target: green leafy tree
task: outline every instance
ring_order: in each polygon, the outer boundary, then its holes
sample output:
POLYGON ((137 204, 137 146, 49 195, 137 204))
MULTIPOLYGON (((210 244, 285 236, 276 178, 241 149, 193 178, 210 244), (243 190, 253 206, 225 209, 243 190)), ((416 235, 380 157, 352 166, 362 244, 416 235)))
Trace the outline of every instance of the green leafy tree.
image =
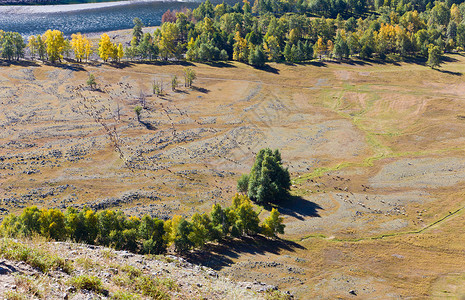
POLYGON ((65 221, 64 214, 60 210, 56 209, 51 209, 47 210, 42 208, 41 213, 39 218, 40 226, 40 231, 42 235, 48 238, 59 240, 63 238, 66 234, 65 225, 65 221))
POLYGON ((166 60, 169 58, 177 57, 179 49, 178 44, 179 30, 175 23, 166 22, 162 24, 161 28, 157 34, 158 38, 158 43, 161 57, 166 60))
POLYGON ((256 46, 255 49, 249 52, 248 63, 253 66, 258 67, 262 67, 265 65, 266 59, 266 58, 261 46, 256 46))
MULTIPOLYGON (((277 149, 273 152, 270 148, 261 149, 257 155, 255 161, 248 178, 248 184, 247 193, 250 199, 261 204, 277 202, 287 197, 291 184, 289 171, 282 166, 281 154, 277 149)), ((245 178, 243 176, 240 182, 242 189, 245 185, 245 178)))
POLYGON ((243 174, 238 181, 237 188, 238 192, 243 194, 247 194, 249 181, 249 175, 247 174, 243 174))
POLYGON ((41 211, 36 207, 38 206, 31 206, 33 207, 28 207, 24 209, 23 213, 21 214, 20 219, 22 223, 22 230, 23 234, 27 235, 31 235, 33 233, 40 233, 41 225, 40 227, 40 223, 41 211))
POLYGON ((434 69, 435 68, 440 66, 440 61, 442 53, 439 47, 439 46, 430 45, 428 51, 428 58, 427 65, 434 69))
POLYGON ((137 244, 138 234, 137 229, 133 228, 129 228, 131 229, 126 229, 122 230, 121 235, 121 241, 120 239, 121 244, 117 244, 116 243, 115 248, 120 249, 125 249, 132 252, 136 252, 138 248, 138 242, 137 244))
POLYGON ((194 70, 190 68, 185 68, 184 70, 185 86, 187 87, 191 87, 193 83, 196 78, 196 74, 194 70))
POLYGON ((267 55, 269 60, 272 61, 278 61, 281 57, 281 51, 278 39, 274 36, 267 36, 264 44, 265 52, 267 55))
POLYGON ((134 111, 136 115, 138 122, 140 122, 140 116, 143 108, 140 106, 136 106, 134 109, 134 111))
POLYGON ((37 35, 36 42, 37 40, 37 50, 39 57, 41 60, 45 60, 46 58, 47 51, 46 49, 45 36, 43 36, 37 35))
POLYGON ((189 235, 189 239, 193 244, 194 247, 199 248, 203 247, 207 241, 213 241, 211 234, 213 231, 213 227, 209 215, 205 214, 199 214, 197 213, 192 216, 191 221, 192 227, 192 231, 189 235))
POLYGON ((146 214, 142 219, 139 226, 139 236, 143 241, 142 248, 142 252, 148 254, 161 254, 165 252, 167 246, 166 241, 164 238, 165 233, 164 222, 156 218, 152 218, 146 214))
POLYGON ((124 215, 111 210, 104 210, 97 213, 98 223, 98 228, 97 243, 107 246, 111 244, 112 240, 109 238, 112 231, 119 231, 123 230, 124 215))
POLYGON ((178 80, 176 75, 175 74, 172 78, 171 83, 171 87, 172 91, 175 91, 178 85, 178 80))
POLYGON ((78 214, 82 214, 82 217, 81 217, 84 221, 84 233, 85 233, 83 242, 84 241, 90 244, 94 244, 99 232, 99 226, 98 217, 96 213, 92 210, 90 208, 84 207, 84 209, 78 214))
POLYGON ((13 60, 13 59, 15 55, 15 47, 13 37, 10 32, 6 32, 3 36, 1 40, 1 46, 0 44, 1 53, 2 57, 8 60, 13 60))
POLYGON ((290 63, 294 63, 296 60, 294 56, 295 53, 292 50, 292 46, 290 43, 286 43, 283 53, 283 55, 286 61, 290 63))
POLYGON ((138 45, 141 40, 143 33, 142 29, 144 26, 144 25, 140 19, 136 17, 136 18, 133 19, 133 23, 134 25, 132 34, 133 36, 136 40, 136 46, 138 45))
POLYGON ((175 235, 174 239, 175 251, 178 253, 185 253, 191 249, 194 245, 194 244, 189 237, 193 231, 192 224, 183 218, 182 217, 175 229, 175 235))
POLYGON ((232 203, 232 207, 237 217, 234 230, 238 230, 240 235, 245 235, 243 234, 252 235, 256 234, 260 231, 259 225, 259 221, 258 214, 253 208, 253 206, 249 198, 245 195, 236 194, 233 198, 232 203))
POLYGON ((137 52, 139 56, 143 59, 147 59, 151 60, 157 57, 159 50, 157 46, 153 43, 153 39, 150 33, 145 33, 142 40, 137 47, 137 52))
POLYGON ((277 234, 284 234, 284 230, 285 226, 283 223, 284 220, 280 215, 279 211, 275 208, 273 208, 271 212, 269 217, 268 217, 264 220, 264 224, 262 226, 262 233, 270 237, 276 237, 277 234))
POLYGON ((340 32, 338 32, 337 36, 336 34, 336 39, 334 44, 333 53, 335 57, 339 59, 344 58, 348 58, 349 54, 349 48, 346 41, 340 32))
POLYGON ((22 57, 24 57, 24 48, 26 48, 26 45, 23 38, 19 33, 15 32, 11 32, 10 34, 13 41, 14 49, 14 57, 17 61, 18 60, 22 57))
POLYGON ((82 242, 87 240, 87 235, 85 225, 84 215, 77 210, 77 209, 72 207, 68 207, 65 213, 65 226, 67 234, 71 239, 77 242, 82 242))
POLYGON ((97 84, 95 77, 92 73, 89 73, 88 80, 87 78, 86 84, 93 90, 97 89, 96 88, 97 84))

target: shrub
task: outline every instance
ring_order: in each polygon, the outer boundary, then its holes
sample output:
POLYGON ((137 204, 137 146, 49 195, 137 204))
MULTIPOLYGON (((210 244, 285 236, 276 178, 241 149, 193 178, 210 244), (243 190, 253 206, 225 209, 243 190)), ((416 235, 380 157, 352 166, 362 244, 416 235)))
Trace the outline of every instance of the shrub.
POLYGON ((45 273, 53 269, 61 269, 68 274, 72 272, 72 267, 70 263, 64 259, 55 255, 50 255, 50 253, 36 249, 28 247, 28 246, 8 239, 4 239, 0 244, 0 253, 4 258, 18 261, 22 261, 41 271, 45 273))
POLYGON ((285 225, 283 223, 283 219, 280 215, 279 211, 275 208, 273 208, 271 212, 269 217, 264 220, 264 223, 262 227, 262 233, 270 237, 276 237, 276 234, 283 234, 284 232, 285 225))
POLYGON ((77 277, 73 277, 69 280, 69 284, 79 290, 83 290, 94 291, 99 293, 103 291, 103 286, 101 281, 98 277, 86 275, 82 275, 77 277))
POLYGON ((112 295, 110 299, 115 300, 133 300, 140 299, 140 297, 136 295, 129 292, 123 291, 117 291, 112 295))
POLYGON ((150 297, 154 299, 161 300, 170 299, 170 298, 164 291, 160 289, 159 284, 157 281, 150 277, 143 275, 145 276, 140 276, 135 279, 134 284, 135 289, 140 291, 141 293, 142 294, 150 297))
POLYGON ((92 73, 89 73, 89 76, 86 82, 87 85, 93 90, 95 89, 97 85, 95 77, 92 73))

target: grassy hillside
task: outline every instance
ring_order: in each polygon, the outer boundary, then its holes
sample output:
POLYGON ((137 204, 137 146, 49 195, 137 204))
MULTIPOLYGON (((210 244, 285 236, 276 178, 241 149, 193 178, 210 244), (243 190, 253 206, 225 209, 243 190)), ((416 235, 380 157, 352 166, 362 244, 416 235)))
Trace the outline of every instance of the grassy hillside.
MULTIPOLYGON (((236 63, 212 65, 167 63, 110 65, 69 65, 57 67, 33 63, 1 66, 0 71, 2 113, 0 119, 0 191, 3 214, 16 212, 32 204, 63 209, 69 205, 119 209, 131 215, 149 214, 162 218, 208 211, 213 203, 228 204, 236 189, 236 180, 250 169, 256 152, 263 147, 279 148, 293 179, 292 200, 279 207, 287 226, 284 241, 252 241, 221 246, 211 245, 208 250, 191 255, 190 261, 213 268, 220 274, 242 281, 262 281, 290 291, 298 297, 351 297, 350 291, 367 298, 446 296, 456 297, 462 294, 464 275, 463 243, 465 162, 463 158, 465 121, 463 77, 465 58, 462 54, 449 54, 440 71, 413 63, 381 64, 374 61, 355 61, 350 64, 334 62, 318 62, 301 65, 270 64, 264 71, 236 63), (174 74, 182 81, 182 71, 185 66, 193 67, 198 77, 192 89, 181 86, 171 92, 170 83, 174 74), (77 85, 85 85, 89 72, 95 75, 100 90, 76 92, 77 85), (165 95, 157 97, 152 92, 153 81, 164 83, 165 95), (146 107, 141 114, 141 123, 136 120, 134 108, 143 102, 146 107), (119 153, 109 138, 109 132, 117 133, 119 153), (98 123, 94 119, 96 111, 102 117, 98 123), (119 109, 119 122, 113 119, 119 109)), ((261 210, 260 218, 266 217, 269 211, 261 210)))

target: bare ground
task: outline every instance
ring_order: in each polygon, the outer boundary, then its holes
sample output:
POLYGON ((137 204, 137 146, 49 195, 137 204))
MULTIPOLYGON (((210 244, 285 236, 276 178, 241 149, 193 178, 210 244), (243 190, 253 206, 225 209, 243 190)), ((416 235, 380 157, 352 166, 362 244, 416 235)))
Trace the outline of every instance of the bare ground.
MULTIPOLYGON (((193 90, 181 86, 175 91, 170 91, 169 82, 175 73, 182 81, 183 64, 169 63, 53 67, 37 63, 27 66, 10 65, 0 68, 0 104, 0 192, 2 213, 16 212, 29 205, 64 208, 68 206, 121 209, 130 214, 140 215, 148 213, 165 219, 175 214, 190 215, 198 211, 207 211, 215 201, 227 205, 234 193, 237 178, 250 169, 255 152, 264 147, 279 148, 293 178, 292 199, 279 208, 287 224, 285 239, 295 242, 263 249, 246 243, 241 247, 215 248, 208 260, 202 254, 195 261, 215 268, 223 274, 243 281, 260 280, 291 291, 298 297, 351 298, 350 289, 367 298, 420 297, 447 295, 460 296, 463 279, 463 243, 456 242, 462 236, 456 230, 463 221, 462 211, 465 163, 463 159, 464 103, 460 72, 465 71, 465 59, 457 54, 455 62, 445 63, 443 73, 418 65, 334 64, 288 66, 273 64, 265 71, 234 63, 220 65, 192 65, 198 77, 193 90), (89 115, 89 100, 95 100, 90 113, 101 110, 102 123, 118 134, 121 156, 116 152, 105 129, 89 115), (83 90, 86 101, 74 91, 77 86, 85 83, 89 71, 95 74, 101 91, 83 90), (153 80, 164 81, 165 95, 156 98, 150 90, 153 80), (140 124, 136 119, 133 107, 144 103, 140 124), (431 228, 427 225, 447 217, 431 228), (119 108, 120 121, 113 120, 119 108)), ((268 212, 262 209, 260 217, 265 217, 268 212)))

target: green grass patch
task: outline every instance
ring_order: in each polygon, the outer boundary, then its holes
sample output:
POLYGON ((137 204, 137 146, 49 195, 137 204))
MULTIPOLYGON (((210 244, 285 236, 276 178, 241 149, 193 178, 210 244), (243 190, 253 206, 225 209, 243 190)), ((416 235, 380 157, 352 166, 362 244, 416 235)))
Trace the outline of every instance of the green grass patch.
POLYGON ((118 291, 114 293, 113 294, 110 298, 112 300, 136 300, 141 298, 139 296, 129 292, 125 291, 118 291))
POLYGON ((146 296, 148 296, 154 299, 161 300, 170 299, 170 298, 166 292, 162 290, 158 281, 146 275, 145 275, 135 278, 134 284, 135 290, 146 296))
POLYGON ((99 277, 86 275, 82 275, 80 276, 71 278, 69 281, 69 284, 79 290, 83 290, 94 291, 98 293, 101 293, 104 289, 101 281, 99 277))
POLYGON ((298 178, 291 179, 293 184, 298 184, 310 179, 316 178, 321 176, 327 173, 339 170, 344 168, 351 167, 372 167, 375 161, 388 158, 411 157, 421 157, 430 155, 434 154, 438 154, 446 152, 449 153, 453 151, 462 151, 463 149, 456 147, 452 147, 450 148, 437 150, 415 151, 398 152, 385 154, 386 153, 380 153, 370 157, 365 158, 363 162, 359 163, 353 162, 343 162, 331 167, 322 167, 314 169, 311 173, 306 174, 302 175, 298 178))
POLYGON ((51 270, 61 270, 69 274, 71 273, 73 269, 71 263, 63 258, 45 251, 33 248, 23 244, 14 241, 10 239, 4 238, 0 243, 0 255, 7 259, 18 261, 22 261, 41 271, 45 273, 51 270))

